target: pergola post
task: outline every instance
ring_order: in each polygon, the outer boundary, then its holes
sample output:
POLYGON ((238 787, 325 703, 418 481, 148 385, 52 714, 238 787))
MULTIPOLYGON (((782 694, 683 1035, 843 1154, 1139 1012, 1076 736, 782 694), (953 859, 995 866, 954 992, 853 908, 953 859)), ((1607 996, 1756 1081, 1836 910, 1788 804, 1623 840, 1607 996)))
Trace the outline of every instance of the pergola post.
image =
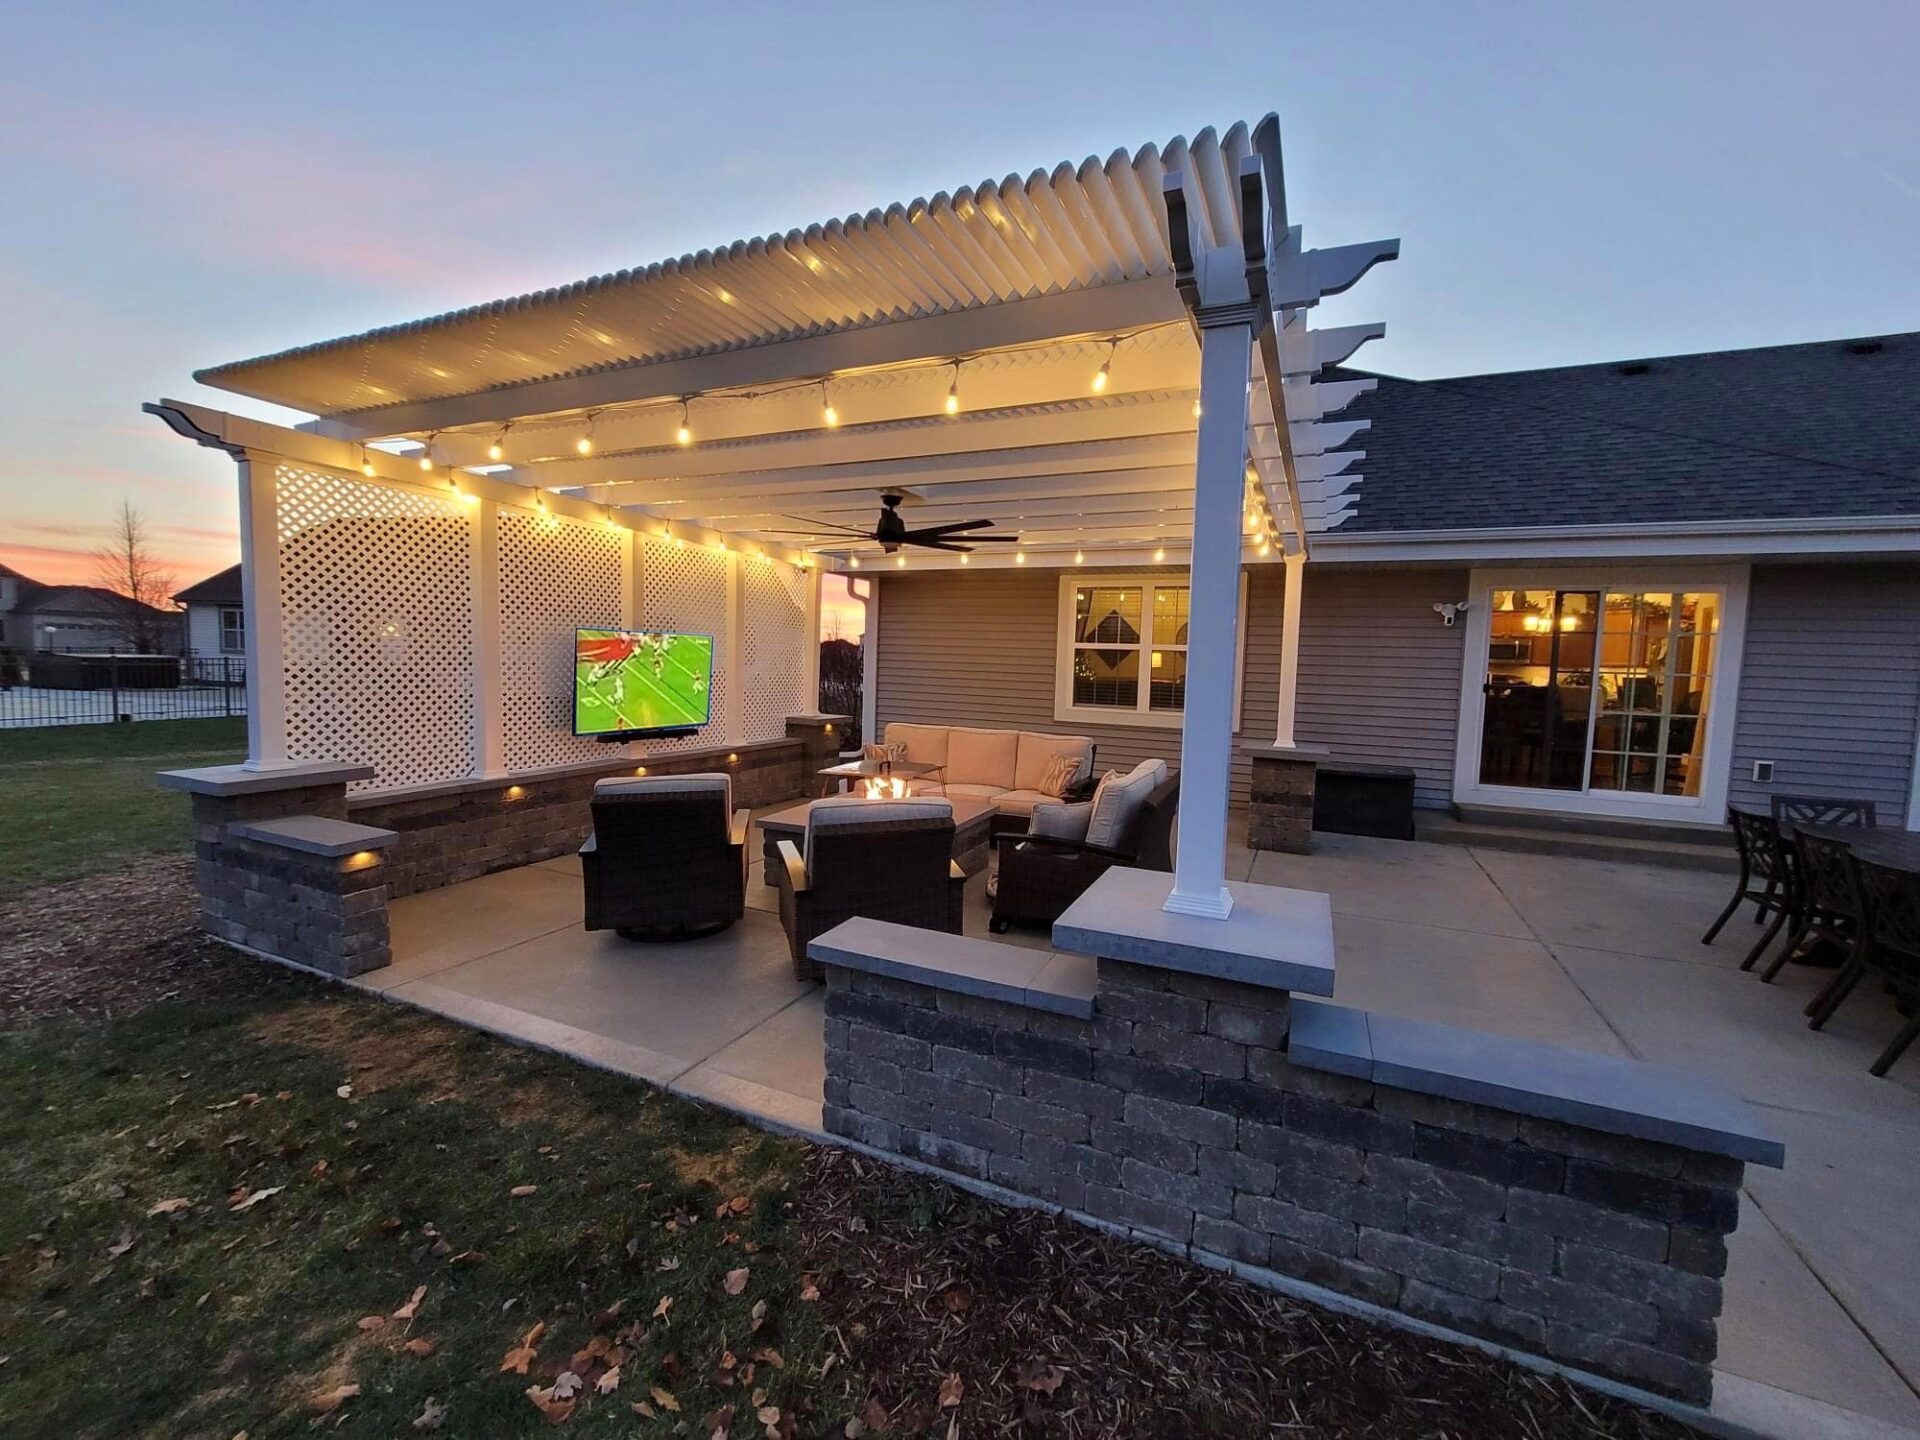
POLYGON ((285 681, 280 593, 281 575, 278 528, 277 459, 246 450, 238 459, 243 602, 245 617, 245 688, 248 712, 248 754, 244 766, 251 771, 269 769, 288 764, 285 681))
POLYGON ((1302 620, 1303 583, 1306 554, 1301 551, 1289 551, 1284 557, 1285 574, 1275 746, 1290 747, 1295 745, 1295 725, 1299 671, 1299 650, 1302 620))

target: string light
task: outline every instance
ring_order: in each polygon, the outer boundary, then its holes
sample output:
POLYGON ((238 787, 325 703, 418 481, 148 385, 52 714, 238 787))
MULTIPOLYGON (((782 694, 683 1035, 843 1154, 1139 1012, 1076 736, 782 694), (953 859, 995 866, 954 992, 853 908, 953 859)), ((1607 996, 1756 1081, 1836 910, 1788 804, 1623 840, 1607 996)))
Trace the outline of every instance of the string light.
POLYGON ((840 419, 838 412, 832 403, 828 389, 828 383, 824 378, 821 382, 822 404, 822 415, 823 423, 830 428, 838 426, 840 419))
POLYGON ((486 453, 490 461, 499 462, 504 459, 505 451, 505 441, 510 425, 503 425, 496 439, 490 444, 486 453))
POLYGON ((849 556, 849 568, 856 569, 860 568, 861 562, 858 556, 849 556))
POLYGON ((1084 552, 1076 551, 1074 558, 1074 564, 1080 564, 1084 563, 1084 552))
POLYGON ((948 415, 954 415, 959 412, 960 404, 958 385, 960 370, 960 360, 954 360, 954 372, 945 401, 945 410, 948 415))
POLYGON ((438 431, 430 433, 418 458, 418 467, 423 472, 430 472, 433 468, 433 462, 431 454, 433 442, 437 437, 438 431))
POLYGON ((587 432, 578 439, 575 444, 576 453, 583 457, 591 455, 594 449, 593 429, 596 412, 589 412, 586 417, 587 423, 587 432))
POLYGON ((677 443, 682 446, 689 446, 693 440, 693 432, 690 426, 689 411, 689 400, 684 396, 680 401, 681 409, 680 423, 676 435, 677 443))
POLYGON ((906 558, 904 555, 896 556, 896 568, 905 568, 906 564, 906 558))
POLYGON ((1111 376, 1111 367, 1118 341, 1109 341, 1107 357, 1103 361, 1092 382, 1092 388, 1095 393, 1103 392, 1108 386, 1111 376))
POLYGON ((1154 553, 1154 560, 1156 563, 1165 561, 1166 556, 1165 548, 1157 548, 1154 553))
POLYGON ((1016 553, 1016 563, 1022 565, 1026 564, 1026 555, 1023 550, 1016 553))
POLYGON ((970 554, 963 553, 960 560, 961 565, 965 566, 970 564, 970 554))
POLYGON ((368 478, 373 478, 376 474, 376 468, 371 459, 368 447, 363 444, 361 448, 361 461, 360 468, 363 475, 368 478))

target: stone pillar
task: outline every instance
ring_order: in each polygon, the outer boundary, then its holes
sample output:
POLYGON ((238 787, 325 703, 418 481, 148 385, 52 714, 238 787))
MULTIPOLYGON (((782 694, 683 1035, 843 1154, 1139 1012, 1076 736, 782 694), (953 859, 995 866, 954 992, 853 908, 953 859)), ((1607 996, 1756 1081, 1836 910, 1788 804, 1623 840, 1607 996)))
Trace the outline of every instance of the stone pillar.
POLYGON ((203 911, 215 936, 243 948, 348 979, 391 963, 387 889, 381 852, 398 838, 395 832, 317 816, 302 815, 256 822, 234 822, 227 827, 212 888, 202 892, 203 911))
POLYGON ((837 762, 850 717, 842 715, 813 714, 787 717, 784 731, 788 737, 801 740, 803 744, 799 793, 805 796, 817 795, 819 786, 817 772, 837 762))
POLYGON ((1248 831, 1248 844, 1251 849, 1303 854, 1310 852, 1317 764, 1329 753, 1319 746, 1250 746, 1251 766, 1248 831))

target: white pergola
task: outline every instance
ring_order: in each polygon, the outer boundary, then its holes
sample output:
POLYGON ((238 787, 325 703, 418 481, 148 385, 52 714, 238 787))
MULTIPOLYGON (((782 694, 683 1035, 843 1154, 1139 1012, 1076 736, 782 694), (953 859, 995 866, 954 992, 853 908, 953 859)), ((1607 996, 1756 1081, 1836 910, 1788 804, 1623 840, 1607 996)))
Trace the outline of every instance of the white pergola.
MULTIPOLYGON (((1287 216, 1278 121, 1263 122, 994 182, 556 289, 199 372, 201 382, 315 415, 295 433, 169 400, 151 408, 201 440, 416 482, 426 475, 499 505, 526 504, 659 537, 688 538, 812 568, 1191 565, 1191 652, 1183 746, 1183 837, 1169 910, 1224 916, 1232 903, 1222 882, 1240 565, 1285 564, 1287 582, 1277 743, 1292 745, 1302 571, 1318 535, 1351 514, 1364 452, 1344 447, 1367 424, 1338 414, 1373 382, 1319 379, 1382 328, 1308 329, 1310 308, 1398 252, 1397 240, 1309 251, 1287 216), (917 550, 892 556, 840 528, 871 526, 882 492, 898 492, 911 526, 989 517, 1020 542, 959 555, 917 550)), ((250 559, 268 539, 248 532, 250 559)))

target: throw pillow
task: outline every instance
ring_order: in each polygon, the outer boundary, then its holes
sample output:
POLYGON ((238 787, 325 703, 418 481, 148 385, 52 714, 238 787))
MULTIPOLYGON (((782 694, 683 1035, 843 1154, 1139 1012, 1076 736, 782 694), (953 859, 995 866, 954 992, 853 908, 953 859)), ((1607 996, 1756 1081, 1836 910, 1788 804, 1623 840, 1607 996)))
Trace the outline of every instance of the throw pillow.
POLYGON ((1043 793, 1056 797, 1063 796, 1079 770, 1080 762, 1077 756, 1063 754, 1055 756, 1049 761, 1040 778, 1037 788, 1043 793))
POLYGON ((888 743, 868 743, 863 745, 862 758, 864 762, 875 763, 897 764, 905 762, 906 746, 904 742, 888 743))
POLYGON ((1036 836, 1082 841, 1086 839, 1094 807, 1091 801, 1076 804, 1054 803, 1041 803, 1034 806, 1027 833, 1036 836))

